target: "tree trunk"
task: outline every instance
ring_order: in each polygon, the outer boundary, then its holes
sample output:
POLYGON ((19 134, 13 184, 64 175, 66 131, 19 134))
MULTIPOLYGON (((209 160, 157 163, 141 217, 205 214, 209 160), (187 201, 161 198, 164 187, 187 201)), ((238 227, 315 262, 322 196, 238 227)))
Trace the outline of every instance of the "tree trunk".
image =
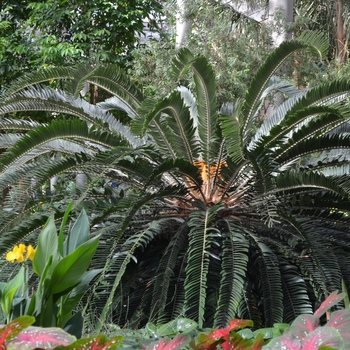
POLYGON ((176 27, 176 47, 178 48, 182 46, 183 46, 186 37, 189 32, 190 32, 192 25, 191 21, 188 18, 188 3, 190 3, 190 0, 177 0, 177 6, 176 27))
MULTIPOLYGON (((291 39, 291 34, 287 32, 286 28, 288 24, 293 22, 293 16, 294 0, 269 0, 269 12, 268 23, 274 30, 272 33, 272 44, 273 48, 278 47, 283 41, 291 39)), ((278 106, 284 102, 284 98, 282 94, 278 92, 274 94, 272 101, 266 101, 265 106, 266 115, 269 116, 273 114, 278 106)))
POLYGON ((339 65, 345 64, 346 60, 345 38, 344 21, 343 15, 344 11, 344 5, 343 0, 339 0, 341 1, 336 1, 336 63, 339 65))
POLYGON ((291 38, 291 34, 287 33, 286 28, 287 24, 293 22, 293 16, 294 0, 269 0, 269 24, 276 28, 275 29, 272 34, 273 47, 278 47, 282 42, 291 38), (280 21, 282 21, 282 26, 278 26, 280 21), (282 18, 277 18, 280 16, 282 18))

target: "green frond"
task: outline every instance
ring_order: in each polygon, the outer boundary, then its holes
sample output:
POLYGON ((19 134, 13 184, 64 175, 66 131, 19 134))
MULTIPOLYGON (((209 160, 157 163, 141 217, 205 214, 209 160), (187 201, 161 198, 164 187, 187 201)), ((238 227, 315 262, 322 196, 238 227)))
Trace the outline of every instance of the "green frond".
POLYGON ((329 83, 328 82, 309 90, 302 98, 298 100, 290 110, 283 121, 288 123, 288 116, 293 115, 299 111, 312 106, 321 105, 332 105, 340 102, 345 100, 349 96, 350 90, 350 82, 347 80, 336 80, 329 83))
POLYGON ((120 110, 126 112, 131 119, 132 119, 136 118, 135 111, 129 108, 129 106, 122 101, 122 100, 115 96, 109 98, 104 101, 97 103, 98 107, 105 111, 116 110, 120 110))
POLYGON ((246 94, 241 116, 241 136, 245 145, 249 143, 251 136, 251 127, 254 122, 254 118, 257 112, 257 107, 259 106, 261 97, 273 74, 284 61, 294 52, 309 48, 310 49, 319 53, 323 53, 326 40, 322 40, 322 36, 318 33, 311 33, 299 39, 284 42, 268 56, 263 65, 259 69, 252 81, 250 86, 246 94), (304 42, 306 38, 309 42, 304 42))
POLYGON ((289 139, 287 143, 278 149, 274 154, 274 159, 282 166, 287 163, 292 162, 306 156, 316 156, 324 151, 328 151, 334 149, 344 150, 345 154, 350 148, 350 135, 327 135, 318 137, 308 138, 309 128, 305 128, 296 133, 289 139))
MULTIPOLYGON (((164 219, 159 221, 155 220, 148 224, 146 226, 142 231, 135 232, 132 236, 125 240, 118 250, 113 256, 114 262, 114 271, 117 271, 117 273, 113 287, 120 284, 119 283, 126 270, 128 263, 133 260, 138 263, 135 253, 136 249, 143 251, 148 245, 156 236, 161 234, 168 220, 164 219)), ((109 298, 106 305, 110 306, 112 299, 109 298)), ((104 309, 107 311, 106 306, 104 309)))
POLYGON ((244 284, 248 262, 248 255, 249 243, 243 230, 237 223, 227 220, 217 222, 223 237, 221 259, 221 278, 219 294, 219 298, 216 311, 214 327, 222 328, 227 326, 227 325, 232 319, 236 318, 239 305, 242 299, 244 284))
POLYGON ((341 282, 341 275, 339 266, 331 244, 327 239, 324 239, 322 231, 321 232, 315 227, 314 222, 303 218, 298 219, 290 215, 282 214, 281 214, 300 234, 304 239, 304 243, 303 250, 299 256, 300 262, 304 268, 313 279, 315 284, 317 284, 320 291, 325 296, 333 290, 339 290, 341 282))
POLYGON ((88 78, 91 74, 93 74, 96 69, 96 67, 94 67, 88 64, 81 64, 79 65, 78 65, 72 70, 70 78, 65 85, 65 90, 69 92, 70 94, 76 98, 80 95, 82 91, 86 86, 88 78))
POLYGON ((31 86, 39 84, 45 82, 49 82, 55 80, 68 80, 72 79, 75 69, 68 67, 48 67, 48 68, 37 70, 39 71, 30 72, 23 75, 17 79, 7 88, 5 92, 6 96, 17 94, 20 90, 24 90, 31 86))
POLYGON ((224 136, 228 154, 231 158, 233 162, 237 164, 244 159, 243 147, 240 132, 240 126, 237 114, 233 112, 233 115, 226 115, 220 114, 219 117, 220 122, 223 136, 224 136))
POLYGON ((194 136, 195 130, 193 126, 193 121, 190 115, 189 109, 185 106, 183 101, 179 92, 175 91, 169 97, 162 100, 157 104, 155 106, 153 110, 145 116, 134 120, 131 125, 131 129, 137 135, 139 131, 143 136, 146 131, 149 124, 154 120, 159 121, 159 125, 171 129, 172 133, 171 132, 172 137, 168 140, 177 157, 186 159, 192 163, 198 158, 199 149, 198 148, 198 142, 194 136), (137 124, 143 124, 142 129, 137 124))
MULTIPOLYGON (((239 319, 245 319, 252 320, 254 324, 254 329, 258 329, 264 327, 263 314, 260 305, 260 300, 257 294, 256 287, 256 280, 260 277, 257 275, 253 275, 255 276, 250 276, 246 279, 243 294, 242 300, 239 306, 238 315, 239 319)), ((251 272, 254 268, 253 266, 249 266, 248 271, 249 276, 249 270, 251 274, 251 272)))
POLYGON ((22 137, 13 147, 9 149, 1 156, 0 163, 0 171, 3 171, 17 161, 20 157, 46 143, 56 139, 65 138, 79 138, 107 147, 112 147, 121 145, 121 140, 114 135, 102 133, 98 130, 92 129, 89 130, 87 124, 83 121, 76 120, 57 120, 46 126, 43 126, 29 132, 22 137))
POLYGON ((190 68, 190 64, 194 59, 195 58, 191 52, 186 48, 181 48, 173 59, 172 61, 171 72, 173 80, 176 81, 180 80, 183 76, 187 74, 190 68))
MULTIPOLYGON (((175 151, 170 141, 173 137, 172 130, 165 124, 167 123, 161 124, 160 121, 160 117, 158 116, 148 125, 147 136, 151 138, 150 142, 152 142, 156 146, 158 150, 163 156, 165 158, 171 157, 171 158, 175 159, 176 157, 175 151)), ((146 116, 154 110, 159 100, 152 98, 146 98, 142 103, 140 107, 137 111, 138 114, 137 121, 133 122, 131 126, 133 131, 137 135, 141 135, 144 120, 146 116)))
POLYGON ((325 38, 323 33, 321 32, 308 31, 304 31, 294 40, 299 41, 305 43, 308 47, 311 52, 317 56, 319 56, 320 61, 324 60, 327 56, 328 55, 329 45, 328 40, 325 38))
POLYGON ((347 198, 350 196, 334 179, 327 177, 322 174, 310 171, 306 172, 298 173, 295 171, 290 171, 280 174, 276 177, 276 189, 270 193, 280 193, 298 190, 302 189, 306 190, 307 189, 315 189, 319 191, 328 191, 332 192, 340 197, 347 198))
POLYGON ((282 281, 283 293, 283 322, 290 323, 295 320, 296 317, 302 314, 312 314, 313 312, 312 306, 309 299, 307 288, 304 278, 299 273, 294 265, 289 264, 286 262, 280 262, 280 268, 282 281))
POLYGON ((256 265, 260 273, 260 278, 261 290, 264 302, 264 313, 266 326, 272 326, 274 323, 283 322, 283 297, 281 277, 278 260, 274 252, 264 243, 262 239, 252 232, 249 232, 249 234, 253 248, 256 252, 256 256, 254 264, 256 265))
POLYGON ((22 120, 6 118, 0 118, 0 130, 16 130, 16 132, 23 131, 28 131, 36 128, 40 125, 42 125, 43 124, 30 120, 22 120))
MULTIPOLYGON (((137 211, 144 205, 152 201, 157 198, 176 196, 178 194, 183 193, 183 189, 178 187, 169 187, 152 194, 148 194, 141 196, 138 200, 131 203, 128 207, 127 212, 121 225, 119 229, 115 234, 114 241, 110 250, 110 255, 106 258, 106 262, 104 270, 99 279, 96 283, 96 286, 103 282, 105 276, 108 272, 108 267, 113 256, 115 253, 121 237, 130 223, 137 211)), ((102 312, 98 328, 101 328, 106 320, 110 305, 112 304, 113 297, 123 275, 125 271, 125 267, 132 257, 130 254, 124 255, 123 262, 123 269, 119 269, 117 274, 114 280, 105 305, 102 312)), ((103 218, 104 217, 112 212, 114 208, 109 208, 106 213, 103 214, 103 218)))
POLYGON ((218 211, 221 207, 220 203, 210 208, 196 210, 190 213, 189 228, 190 226, 188 256, 186 268, 185 291, 185 311, 186 317, 197 320, 200 328, 203 328, 207 286, 207 277, 209 266, 210 251, 215 237, 219 235, 218 231, 214 226, 213 220, 218 211))
POLYGON ((259 127, 254 134, 247 148, 248 151, 252 152, 258 147, 260 143, 263 144, 265 138, 268 138, 271 133, 272 128, 273 129, 285 120, 286 115, 288 112, 303 95, 303 92, 300 92, 299 95, 294 96, 286 100, 286 101, 276 108, 275 112, 270 116, 264 119, 263 123, 259 127))
POLYGON ((218 152, 219 142, 217 133, 218 119, 218 110, 216 102, 216 95, 215 76, 213 70, 204 57, 197 57, 192 63, 192 69, 194 72, 194 79, 196 90, 198 117, 198 131, 200 139, 202 155, 202 158, 208 167, 211 161, 216 158, 217 150, 218 152))
POLYGON ((151 314, 150 319, 159 315, 164 319, 164 311, 169 298, 173 297, 174 290, 169 290, 172 278, 174 278, 175 272, 175 267, 178 261, 178 257, 183 250, 187 245, 187 236, 188 227, 184 223, 178 230, 171 240, 165 252, 160 261, 157 271, 155 275, 152 301, 151 306, 151 314))
POLYGON ((296 112, 293 116, 287 112, 288 117, 279 124, 269 130, 269 134, 261 135, 261 139, 255 141, 256 145, 254 150, 252 151, 256 156, 264 152, 264 149, 268 148, 272 149, 278 146, 284 147, 283 143, 292 143, 288 138, 293 138, 295 142, 299 142, 307 138, 325 133, 342 124, 349 116, 349 112, 339 108, 326 106, 312 106, 296 112), (293 136, 289 136, 291 132, 293 136), (283 141, 287 139, 287 142, 283 141))
MULTIPOLYGON (((6 253, 8 251, 13 249, 13 246, 28 240, 30 236, 34 233, 38 233, 43 227, 47 221, 48 217, 53 213, 51 212, 33 212, 28 215, 30 211, 29 210, 22 212, 20 216, 16 215, 16 222, 13 217, 8 228, 6 230, 6 235, 1 235, 0 240, 1 245, 0 252, 1 255, 6 253), (18 225, 14 225, 15 222, 18 225)), ((62 218, 64 213, 57 212, 55 214, 55 219, 57 220, 62 218)))
POLYGON ((186 180, 179 182, 185 182, 190 179, 200 192, 203 181, 196 166, 182 159, 178 159, 174 160, 170 159, 166 159, 160 166, 155 167, 151 175, 148 180, 145 184, 145 188, 151 183, 158 177, 163 174, 167 172, 179 174, 183 175, 186 180))
POLYGON ((100 66, 95 69, 91 74, 89 74, 86 80, 88 83, 93 84, 99 87, 109 93, 110 95, 115 96, 123 102, 132 113, 133 115, 137 115, 137 110, 141 104, 144 98, 142 93, 123 71, 119 66, 115 65, 109 65, 105 67, 100 66))
POLYGON ((186 71, 191 68, 193 72, 193 78, 195 83, 198 117, 198 132, 200 140, 202 155, 201 153, 202 160, 206 163, 207 169, 210 169, 210 164, 216 157, 219 145, 217 131, 218 117, 218 108, 216 102, 216 96, 215 75, 212 68, 205 57, 201 56, 193 57, 193 56, 188 49, 181 49, 173 61, 173 65, 172 68, 174 76, 177 79, 181 78, 186 71))

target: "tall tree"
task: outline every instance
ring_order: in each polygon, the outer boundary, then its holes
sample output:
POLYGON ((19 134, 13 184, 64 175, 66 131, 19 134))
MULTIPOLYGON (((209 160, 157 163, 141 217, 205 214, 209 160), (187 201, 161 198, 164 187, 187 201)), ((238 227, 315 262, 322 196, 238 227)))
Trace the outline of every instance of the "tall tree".
POLYGON ((51 0, 41 1, 20 0, 22 1, 7 0, 1 2, 0 15, 1 20, 0 31, 1 84, 26 71, 42 66, 74 64, 86 60, 97 62, 112 62, 121 64, 127 58, 130 51, 138 40, 136 34, 142 32, 144 25, 144 19, 152 15, 157 16, 162 6, 159 0, 118 0, 111 2, 101 0, 91 1, 82 0, 66 1, 51 0))

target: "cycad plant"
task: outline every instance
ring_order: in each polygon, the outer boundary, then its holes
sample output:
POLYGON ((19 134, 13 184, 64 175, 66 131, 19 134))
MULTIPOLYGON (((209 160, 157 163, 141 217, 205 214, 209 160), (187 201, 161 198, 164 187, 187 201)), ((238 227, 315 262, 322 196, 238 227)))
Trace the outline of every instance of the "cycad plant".
POLYGON ((22 77, 8 89, 0 113, 7 116, 19 111, 42 110, 55 113, 51 124, 39 125, 32 121, 3 118, 0 123, 2 129, 11 131, 1 135, 0 143, 6 150, 0 157, 0 187, 10 184, 14 187, 3 204, 0 249, 4 250, 40 225, 47 213, 41 207, 35 212, 32 203, 41 200, 36 190, 52 176, 73 171, 87 174, 91 180, 85 188, 71 196, 93 216, 92 224, 101 236, 94 268, 105 268, 86 298, 86 313, 97 317, 100 327, 111 320, 117 324, 138 327, 149 321, 163 323, 180 316, 196 320, 200 326, 224 326, 235 317, 252 319, 257 327, 290 320, 303 313, 312 313, 317 303, 334 290, 340 289, 343 281, 350 288, 349 182, 348 181, 350 136, 342 131, 350 116, 347 100, 350 90, 349 81, 326 82, 319 87, 308 91, 296 91, 272 77, 280 65, 293 54, 303 49, 310 49, 322 58, 328 46, 316 33, 307 33, 297 39, 284 43, 271 54, 253 80, 244 100, 223 106, 216 104, 215 74, 205 58, 193 55, 186 48, 179 51, 171 66, 175 82, 193 81, 194 91, 182 85, 160 101, 144 97, 141 90, 115 66, 48 70, 22 77), (111 96, 94 107, 78 96, 85 83, 92 84, 111 96), (269 92, 278 90, 284 94, 287 100, 269 116, 264 115, 261 106, 269 92), (98 192, 94 186, 97 179, 114 180, 124 190, 98 192), (53 79, 64 80, 64 92, 42 84, 53 79), (117 120, 119 110, 126 112, 121 122, 117 120), (60 152, 61 158, 49 158, 56 152, 60 152))

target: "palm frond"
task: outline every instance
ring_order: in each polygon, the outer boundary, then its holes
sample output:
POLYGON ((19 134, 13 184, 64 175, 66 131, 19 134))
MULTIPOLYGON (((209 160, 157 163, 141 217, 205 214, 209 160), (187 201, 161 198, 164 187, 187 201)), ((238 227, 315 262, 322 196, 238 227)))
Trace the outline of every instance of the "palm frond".
POLYGON ((181 225, 181 226, 171 240, 164 254, 161 259, 155 276, 154 283, 154 288, 152 301, 151 306, 151 314, 150 318, 152 319, 158 315, 164 319, 165 308, 168 301, 169 297, 172 298, 175 291, 168 291, 171 283, 171 278, 174 278, 175 272, 175 267, 177 263, 178 257, 180 253, 184 249, 187 244, 187 239, 186 235, 188 230, 187 225, 181 225))
POLYGON ((302 314, 312 314, 313 311, 311 303, 310 303, 306 285, 304 279, 299 274, 295 266, 285 263, 280 265, 281 275, 282 279, 283 295, 284 316, 283 317, 284 322, 289 323, 293 321, 296 317, 302 314))
POLYGON ((235 108, 232 115, 228 115, 220 114, 219 117, 220 122, 223 135, 225 137, 225 141, 228 153, 228 154, 234 163, 238 163, 244 159, 243 146, 240 133, 240 126, 237 111, 235 108))
POLYGON ((95 69, 92 73, 87 76, 86 81, 91 84, 93 84, 101 88, 110 94, 110 95, 115 96, 119 99, 126 105, 128 110, 131 110, 133 115, 137 115, 137 110, 141 104, 144 98, 142 93, 123 71, 119 66, 115 65, 109 65, 106 67, 100 66, 95 69))
POLYGON ((341 187, 337 181, 331 178, 327 177, 322 174, 310 171, 308 172, 297 173, 296 171, 291 171, 278 175, 276 178, 276 189, 271 192, 275 193, 279 193, 298 190, 301 189, 313 188, 322 191, 329 191, 339 196, 339 198, 348 198, 349 194, 341 187))
POLYGON ((335 149, 344 150, 344 153, 346 153, 350 146, 350 135, 340 135, 336 134, 331 136, 327 135, 319 137, 311 138, 308 137, 309 131, 308 133, 309 128, 304 128, 307 130, 299 130, 301 131, 292 135, 294 136, 290 138, 286 144, 279 148, 274 154, 274 159, 282 166, 297 159, 300 159, 301 156, 317 155, 324 151, 327 151, 331 149, 335 149))
POLYGON ((319 33, 311 33, 307 35, 295 40, 284 42, 268 56, 265 62, 259 69, 257 73, 253 79, 245 97, 245 102, 243 106, 241 117, 241 136, 245 145, 251 140, 250 129, 254 121, 254 117, 257 111, 260 101, 262 95, 273 74, 277 69, 292 53, 303 49, 310 48, 319 54, 323 57, 325 49, 326 42, 319 33))
POLYGON ((145 133, 148 126, 155 118, 160 119, 159 125, 164 126, 171 129, 172 133, 172 137, 168 140, 177 157, 186 159, 190 162, 193 163, 198 156, 199 149, 197 140, 194 137, 194 132, 193 121, 190 117, 189 109, 185 106, 183 101, 179 92, 173 92, 168 98, 164 99, 154 107, 154 109, 144 117, 139 118, 134 120, 131 127, 135 134, 141 132, 141 136, 145 133), (136 125, 139 123, 143 124, 142 129, 136 125), (166 114, 170 117, 165 116, 161 114, 166 114))
MULTIPOLYGON (((184 189, 176 187, 170 187, 170 186, 165 189, 152 194, 148 194, 143 196, 137 201, 130 205, 126 215, 118 231, 115 235, 115 238, 112 246, 110 250, 110 253, 106 260, 104 271, 101 275, 95 286, 96 287, 102 282, 105 276, 108 272, 110 263, 115 253, 121 237, 124 234, 125 230, 136 213, 142 206, 156 198, 159 198, 179 194, 184 189)), ((98 328, 102 327, 105 321, 109 311, 109 307, 111 304, 116 290, 125 271, 126 266, 132 257, 132 253, 124 252, 121 259, 122 263, 123 261, 122 268, 118 268, 118 272, 111 286, 106 303, 103 309, 101 316, 100 322, 98 328)))
POLYGON ((283 321, 283 296, 281 278, 281 272, 280 274, 278 259, 274 253, 257 235, 252 232, 249 232, 253 248, 256 252, 255 264, 258 268, 261 276, 260 279, 262 293, 264 297, 264 309, 265 323, 267 326, 271 326, 275 323, 283 321))
POLYGON ((212 68, 204 57, 200 56, 194 58, 188 49, 181 49, 176 57, 173 61, 173 71, 174 75, 178 80, 190 67, 194 73, 193 78, 195 83, 197 103, 198 119, 198 132, 200 139, 202 155, 202 159, 206 163, 207 169, 210 169, 210 164, 216 157, 217 151, 220 144, 218 141, 217 128, 218 119, 217 121, 218 110, 216 102, 216 97, 215 76, 212 68))
POLYGON ((39 84, 45 82, 49 82, 57 79, 62 80, 68 80, 72 79, 74 72, 74 68, 66 67, 50 67, 32 72, 27 73, 16 79, 5 91, 6 96, 17 94, 20 90, 24 90, 31 86, 39 84))
POLYGON ((189 238, 189 247, 188 258, 186 267, 185 292, 185 296, 186 300, 185 305, 185 312, 187 317, 198 320, 199 327, 203 327, 205 307, 207 284, 207 277, 209 266, 210 251, 213 243, 213 238, 219 234, 218 230, 212 226, 213 219, 222 205, 217 205, 210 208, 205 208, 194 211, 190 214, 189 227, 190 227, 189 238))
POLYGON ((226 327, 229 321, 237 317, 238 308, 242 298, 244 285, 244 281, 248 264, 248 253, 249 243, 241 227, 231 221, 226 220, 218 222, 221 227, 220 231, 223 236, 221 260, 222 261, 221 272, 221 279, 218 303, 215 318, 215 327, 226 327))

